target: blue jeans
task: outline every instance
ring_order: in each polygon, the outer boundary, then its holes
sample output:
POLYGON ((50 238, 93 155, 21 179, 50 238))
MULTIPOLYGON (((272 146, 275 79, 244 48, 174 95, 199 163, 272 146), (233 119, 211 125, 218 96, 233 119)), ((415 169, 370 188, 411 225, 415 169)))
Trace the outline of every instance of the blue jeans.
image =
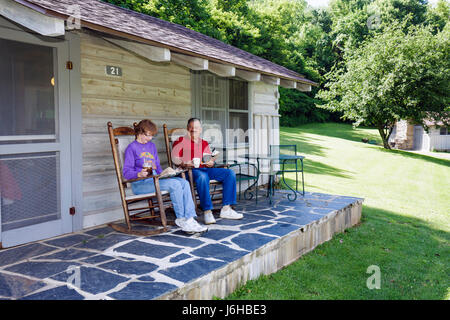
POLYGON ((213 208, 210 192, 210 180, 216 180, 222 182, 223 188, 222 195, 223 193, 223 205, 231 205, 236 204, 236 175, 234 171, 230 169, 222 168, 198 168, 193 170, 193 178, 196 185, 197 190, 200 200, 200 205, 203 211, 214 209, 213 208))
MULTIPOLYGON (((177 177, 176 177, 159 180, 161 191, 168 191, 172 202, 175 213, 177 218, 186 218, 188 219, 196 216, 195 208, 189 182, 185 179, 177 177)), ((149 177, 149 179, 142 180, 130 183, 134 194, 139 195, 137 194, 154 193, 155 191, 155 187, 153 179, 149 177)))

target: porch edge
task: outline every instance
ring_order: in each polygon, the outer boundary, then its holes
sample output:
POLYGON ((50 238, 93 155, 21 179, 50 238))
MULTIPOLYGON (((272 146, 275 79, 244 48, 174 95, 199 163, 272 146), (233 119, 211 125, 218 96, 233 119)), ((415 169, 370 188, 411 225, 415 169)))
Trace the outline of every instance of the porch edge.
POLYGON ((299 228, 280 238, 272 241, 239 259, 200 278, 196 279, 173 291, 158 297, 157 300, 209 300, 215 297, 223 298, 230 294, 248 281, 255 279, 262 275, 268 275, 276 272, 295 261, 304 254, 310 252, 319 245, 331 239, 334 235, 358 224, 361 220, 363 198, 358 200, 340 210, 336 210, 309 224, 299 228))

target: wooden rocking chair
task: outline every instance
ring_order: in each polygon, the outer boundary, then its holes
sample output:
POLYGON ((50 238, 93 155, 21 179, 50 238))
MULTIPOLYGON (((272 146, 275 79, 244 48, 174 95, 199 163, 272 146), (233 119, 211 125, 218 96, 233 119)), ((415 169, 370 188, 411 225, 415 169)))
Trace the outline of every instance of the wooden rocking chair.
MULTIPOLYGON (((175 168, 175 165, 172 160, 172 148, 173 144, 177 139, 186 135, 188 130, 181 128, 174 128, 169 130, 166 124, 164 124, 163 127, 168 163, 169 167, 175 168)), ((222 203, 222 188, 216 188, 222 185, 222 183, 216 180, 210 180, 210 186, 212 187, 211 194, 212 205, 222 203)), ((195 190, 194 180, 193 178, 192 169, 189 169, 188 172, 189 181, 191 186, 191 190, 196 210, 198 212, 198 205, 200 201, 198 195, 195 190)), ((228 167, 227 165, 221 164, 216 167, 228 167)))
POLYGON ((124 179, 122 171, 124 159, 124 152, 129 143, 135 139, 135 133, 133 128, 127 127, 121 127, 113 128, 112 123, 108 121, 107 125, 118 183, 125 220, 125 224, 121 223, 113 223, 109 224, 114 230, 125 233, 145 236, 159 234, 168 231, 168 225, 174 225, 173 221, 168 221, 166 217, 166 208, 173 208, 170 200, 168 191, 161 191, 159 185, 160 175, 154 175, 144 178, 140 178, 129 180, 124 179), (142 180, 152 178, 155 185, 155 192, 146 194, 135 195, 132 193, 130 183, 136 181, 142 180), (147 203, 142 207, 129 207, 133 204, 139 204, 139 202, 147 203), (154 227, 159 225, 160 228, 154 227), (148 226, 153 224, 153 227, 148 226))

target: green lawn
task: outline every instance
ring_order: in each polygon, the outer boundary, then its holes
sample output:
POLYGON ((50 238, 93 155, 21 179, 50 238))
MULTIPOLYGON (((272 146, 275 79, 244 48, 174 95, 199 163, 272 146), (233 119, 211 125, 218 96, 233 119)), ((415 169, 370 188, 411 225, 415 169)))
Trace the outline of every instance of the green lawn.
POLYGON ((310 124, 294 128, 281 128, 281 144, 296 144, 301 154, 305 155, 305 191, 361 197, 364 201, 361 224, 336 235, 333 239, 321 245, 295 262, 274 274, 249 281, 226 299, 450 299, 450 233, 450 161, 397 150, 385 150, 381 147, 362 143, 361 137, 381 141, 376 130, 365 128, 353 129, 351 125, 330 123, 326 124, 310 124), (368 277, 367 268, 372 265, 379 266, 381 273, 381 288, 369 290, 366 285, 368 277))

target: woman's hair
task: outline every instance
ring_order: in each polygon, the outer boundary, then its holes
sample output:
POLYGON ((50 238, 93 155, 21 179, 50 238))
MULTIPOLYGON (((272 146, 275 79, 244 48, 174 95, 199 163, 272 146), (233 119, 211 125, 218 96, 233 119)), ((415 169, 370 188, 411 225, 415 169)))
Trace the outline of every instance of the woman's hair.
POLYGON ((143 119, 145 120, 141 120, 134 128, 136 137, 140 134, 145 134, 146 132, 150 132, 151 135, 154 136, 156 135, 157 131, 158 130, 156 125, 150 120, 148 119, 143 119))

